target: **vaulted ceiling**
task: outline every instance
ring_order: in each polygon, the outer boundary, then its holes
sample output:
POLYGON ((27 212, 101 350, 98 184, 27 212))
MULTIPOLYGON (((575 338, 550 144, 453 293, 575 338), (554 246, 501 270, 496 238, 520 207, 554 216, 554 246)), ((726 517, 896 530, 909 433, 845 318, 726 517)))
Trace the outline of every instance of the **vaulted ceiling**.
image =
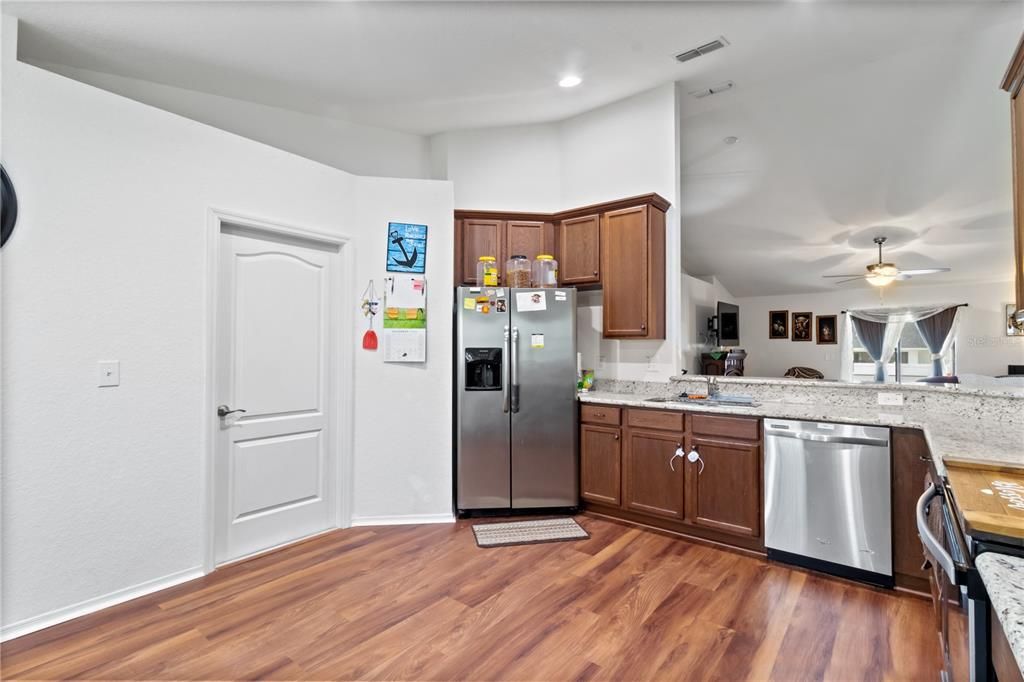
POLYGON ((799 72, 825 73, 834 66, 868 61, 921 44, 953 44, 963 29, 991 19, 991 2, 895 2, 813 3, 741 2, 15 2, 5 0, 4 11, 22 18, 21 56, 25 59, 114 74, 394 129, 420 133, 561 119, 667 82, 680 80, 698 87, 729 77, 747 85, 786 79, 799 72), (724 35, 733 45, 710 57, 679 64, 673 55, 724 35), (584 85, 566 91, 556 83, 566 72, 582 76, 584 85))
POLYGON ((860 271, 875 258, 871 237, 890 237, 888 256, 903 268, 950 266, 954 271, 931 282, 1002 280, 1011 276, 1009 121, 1005 94, 998 90, 999 77, 1024 26, 1024 5, 1018 0, 1006 2, 562 2, 5 2, 2 11, 21 17, 20 57, 37 63, 61 65, 175 86, 370 125, 421 134, 451 130, 559 120, 668 82, 679 82, 684 93, 731 79, 734 90, 699 100, 684 95, 680 105, 680 162, 684 268, 693 275, 716 275, 736 296, 830 289, 820 274, 860 271), (722 35, 729 47, 681 65, 673 55, 722 35), (579 73, 584 84, 571 90, 557 87, 559 77, 579 73))

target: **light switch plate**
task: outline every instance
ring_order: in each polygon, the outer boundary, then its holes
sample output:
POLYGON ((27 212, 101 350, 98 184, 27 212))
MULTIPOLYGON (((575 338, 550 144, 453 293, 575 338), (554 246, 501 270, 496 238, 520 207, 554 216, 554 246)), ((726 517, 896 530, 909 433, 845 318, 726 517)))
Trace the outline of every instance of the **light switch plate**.
POLYGON ((878 405, 898 406, 902 406, 904 401, 902 393, 894 392, 878 392, 878 405))
POLYGON ((120 385, 120 374, 119 361, 100 361, 98 364, 98 387, 115 387, 120 385))

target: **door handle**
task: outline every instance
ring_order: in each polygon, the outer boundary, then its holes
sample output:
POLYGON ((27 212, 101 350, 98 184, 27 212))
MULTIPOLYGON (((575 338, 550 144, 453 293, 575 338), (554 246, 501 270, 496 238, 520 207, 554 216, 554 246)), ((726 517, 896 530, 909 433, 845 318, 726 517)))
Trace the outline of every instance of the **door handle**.
POLYGON ((801 432, 793 432, 770 429, 765 429, 765 434, 775 437, 781 437, 798 439, 815 442, 824 443, 833 443, 857 445, 865 445, 881 447, 885 447, 889 445, 888 439, 882 439, 863 437, 856 437, 832 436, 813 433, 801 432))
POLYGON ((227 405, 222 404, 217 407, 217 413, 218 417, 222 418, 227 416, 233 413, 244 413, 247 411, 244 409, 232 409, 227 405))
POLYGON ((519 332, 518 327, 513 326, 511 332, 511 345, 512 343, 511 356, 511 410, 514 414, 519 412, 519 387, 518 364, 519 359, 518 352, 518 348, 519 332))
POLYGON ((932 534, 928 525, 928 507, 931 500, 941 494, 934 484, 930 484, 926 490, 919 499, 916 506, 916 523, 918 532, 923 545, 930 558, 937 562, 949 580, 951 584, 956 585, 956 570, 953 558, 942 546, 941 541, 932 534))
POLYGON ((508 413, 510 410, 510 403, 509 370, 511 362, 510 349, 510 327, 505 324, 503 335, 503 355, 504 359, 502 365, 502 385, 503 413, 508 413))

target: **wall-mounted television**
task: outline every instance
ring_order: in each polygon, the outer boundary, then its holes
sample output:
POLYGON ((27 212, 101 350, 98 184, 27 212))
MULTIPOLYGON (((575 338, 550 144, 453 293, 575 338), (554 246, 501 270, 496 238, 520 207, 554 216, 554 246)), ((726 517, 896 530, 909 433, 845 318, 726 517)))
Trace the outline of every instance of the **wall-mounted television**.
POLYGON ((720 301, 717 302, 717 310, 718 344, 721 346, 738 346, 740 342, 739 333, 739 324, 738 317, 739 309, 737 305, 720 301))

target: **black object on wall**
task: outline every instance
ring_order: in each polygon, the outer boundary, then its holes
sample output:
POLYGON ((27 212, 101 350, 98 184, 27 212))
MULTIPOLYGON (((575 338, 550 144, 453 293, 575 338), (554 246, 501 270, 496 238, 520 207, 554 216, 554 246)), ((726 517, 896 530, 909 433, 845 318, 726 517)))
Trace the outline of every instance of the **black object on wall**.
POLYGON ((13 231, 16 221, 18 208, 17 199, 13 185, 5 170, 0 165, 0 248, 7 242, 13 231))

